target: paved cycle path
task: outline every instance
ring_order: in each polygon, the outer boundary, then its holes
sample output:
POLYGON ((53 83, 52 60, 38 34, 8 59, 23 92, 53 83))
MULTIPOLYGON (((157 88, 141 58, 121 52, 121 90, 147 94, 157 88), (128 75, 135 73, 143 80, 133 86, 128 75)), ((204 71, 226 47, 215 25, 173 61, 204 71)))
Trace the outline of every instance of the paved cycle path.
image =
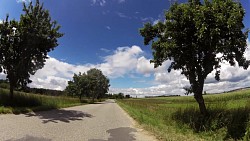
POLYGON ((156 138, 143 130, 135 126, 135 122, 116 104, 114 100, 108 100, 102 103, 79 106, 68 108, 63 109, 30 113, 17 115, 11 114, 4 115, 0 115, 0 141, 155 141, 156 138))

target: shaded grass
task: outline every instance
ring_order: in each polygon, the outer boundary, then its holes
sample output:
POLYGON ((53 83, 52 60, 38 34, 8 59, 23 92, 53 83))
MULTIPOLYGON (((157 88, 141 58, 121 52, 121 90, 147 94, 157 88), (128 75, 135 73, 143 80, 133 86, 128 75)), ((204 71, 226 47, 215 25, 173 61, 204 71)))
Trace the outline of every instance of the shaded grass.
POLYGON ((62 108, 80 105, 83 104, 83 103, 79 101, 80 100, 75 98, 61 97, 57 97, 40 95, 27 93, 19 92, 15 92, 14 95, 14 99, 11 100, 9 97, 9 91, 6 89, 0 89, 0 114, 12 113, 16 114, 29 112, 34 111, 38 111, 45 110, 62 108))
POLYGON ((161 98, 139 99, 119 100, 118 102, 122 108, 123 108, 136 120, 143 126, 147 129, 155 133, 158 138, 162 140, 231 140, 250 140, 250 127, 249 123, 250 103, 250 90, 243 90, 237 92, 215 95, 205 95, 204 98, 208 108, 210 115, 206 117, 202 116, 199 111, 198 106, 195 100, 191 97, 177 97, 161 98))
POLYGON ((250 107, 245 107, 247 108, 229 109, 224 109, 220 108, 216 109, 209 108, 209 114, 211 115, 204 117, 204 116, 200 114, 199 110, 194 108, 180 109, 175 112, 172 116, 173 120, 176 120, 179 127, 183 125, 184 124, 188 125, 193 131, 197 133, 208 132, 215 132, 219 130, 224 128, 225 129, 225 133, 223 133, 224 138, 222 139, 232 139, 236 140, 243 139, 244 136, 246 131, 247 124, 249 120, 249 115, 250 107))

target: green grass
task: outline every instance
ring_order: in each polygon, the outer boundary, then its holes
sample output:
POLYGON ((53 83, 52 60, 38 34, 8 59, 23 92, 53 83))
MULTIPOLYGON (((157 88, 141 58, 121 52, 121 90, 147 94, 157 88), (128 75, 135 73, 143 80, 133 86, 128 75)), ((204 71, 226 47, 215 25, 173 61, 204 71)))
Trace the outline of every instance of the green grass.
POLYGON ((10 100, 9 95, 9 91, 6 89, 0 89, 0 114, 14 113, 15 114, 24 113, 34 111, 39 111, 43 110, 56 109, 74 106, 80 105, 82 104, 79 99, 75 98, 63 97, 57 97, 40 95, 28 93, 19 92, 15 92, 14 95, 14 99, 12 100, 10 100))
POLYGON ((127 99, 118 101, 119 105, 123 108, 136 120, 146 129, 152 132, 161 140, 212 140, 218 141, 223 140, 250 140, 250 124, 249 120, 250 108, 250 90, 243 90, 240 91, 229 93, 214 95, 205 95, 204 97, 210 116, 205 117, 200 114, 198 107, 198 105, 192 96, 188 97, 171 97, 161 98, 139 99, 127 99))

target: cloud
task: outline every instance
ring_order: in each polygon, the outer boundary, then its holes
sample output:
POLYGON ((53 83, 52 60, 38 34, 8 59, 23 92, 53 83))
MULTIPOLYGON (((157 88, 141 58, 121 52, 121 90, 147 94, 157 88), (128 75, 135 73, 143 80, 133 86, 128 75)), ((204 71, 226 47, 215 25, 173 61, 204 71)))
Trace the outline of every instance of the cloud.
POLYGON ((6 77, 7 76, 3 73, 0 73, 0 79, 5 79, 6 77))
MULTIPOLYGON (((169 74, 167 71, 168 66, 172 62, 168 61, 164 62, 160 67, 154 69, 154 64, 150 64, 149 59, 143 56, 143 52, 139 46, 134 46, 130 47, 119 47, 110 55, 103 57, 103 62, 98 64, 92 64, 74 65, 59 61, 54 58, 49 58, 46 63, 45 67, 37 72, 35 76, 32 76, 33 83, 31 85, 35 87, 41 87, 55 89, 63 89, 67 86, 67 81, 71 79, 73 75, 73 73, 84 72, 91 68, 97 68, 102 70, 104 74, 108 76, 111 80, 114 78, 121 78, 128 76, 136 74, 142 75, 145 77, 153 76, 153 82, 151 87, 143 88, 113 88, 111 85, 110 93, 117 93, 121 92, 125 94, 129 94, 135 97, 153 96, 160 95, 184 95, 183 87, 189 86, 189 82, 184 75, 181 75, 180 71, 172 70, 169 74)), ((221 81, 216 81, 214 78, 214 71, 207 77, 206 82, 204 86, 204 91, 211 93, 221 92, 244 87, 250 87, 250 69, 246 70, 238 67, 232 67, 227 63, 222 64, 221 77, 221 81)), ((249 48, 246 52, 245 56, 249 59, 250 52, 249 48)), ((248 43, 248 49, 250 46, 249 40, 248 43)), ((146 83, 144 81, 140 83, 146 83)))
MULTIPOLYGON (((31 80, 33 81, 29 86, 33 87, 42 88, 46 88, 59 90, 63 90, 67 86, 67 82, 72 79, 74 73, 78 74, 80 72, 86 72, 90 69, 92 68, 96 68, 102 70, 105 75, 112 79, 113 78, 122 77, 135 71, 139 57, 143 52, 140 47, 136 46, 131 46, 133 47, 119 47, 110 55, 103 57, 103 62, 98 64, 91 64, 75 65, 64 62, 51 57, 50 57, 46 60, 45 65, 42 69, 38 70, 34 76, 31 76, 31 80)), ((1 74, 0 77, 2 77, 1 74)))
POLYGON ((30 0, 16 0, 17 3, 26 3, 32 1, 30 0))
POLYGON ((31 76, 31 80, 33 81, 29 86, 33 87, 42 88, 46 88, 59 90, 63 90, 67 85, 67 81, 71 80, 73 76, 74 73, 85 72, 90 68, 94 67, 93 66, 88 64, 84 65, 75 65, 66 63, 58 60, 54 58, 50 57, 50 58, 46 60, 45 65, 43 68, 43 69, 38 70, 34 76, 31 76))
POLYGON ((124 13, 118 12, 117 11, 117 15, 122 18, 126 18, 127 17, 124 13))
POLYGON ((142 22, 147 22, 154 21, 154 18, 152 17, 142 17, 140 18, 142 22))
MULTIPOLYGON (((159 16, 149 17, 140 17, 139 19, 144 23, 148 22, 154 25, 155 25, 159 22, 165 21, 165 11, 161 11, 163 12, 159 12, 161 13, 157 15, 159 16)), ((138 14, 140 13, 135 13, 138 14)))
POLYGON ((153 25, 155 25, 161 21, 158 19, 153 21, 153 25))
MULTIPOLYGON (((90 69, 92 68, 96 68, 102 70, 105 75, 112 79, 113 78, 122 77, 135 71, 137 65, 138 59, 143 52, 140 47, 136 46, 131 46, 133 47, 119 47, 110 55, 103 57, 103 62, 98 64, 91 64, 75 65, 64 62, 51 57, 50 57, 46 60, 45 65, 42 69, 38 70, 35 75, 31 76, 31 80, 34 82, 28 85, 32 87, 43 88, 54 89, 58 90, 62 90, 67 86, 67 82, 72 79, 74 73, 78 74, 80 72, 86 72, 90 69)), ((7 75, 1 74, 0 73, 0 78, 5 78, 6 76, 7 75)))
POLYGON ((101 48, 100 50, 105 52, 108 53, 112 51, 110 50, 105 48, 101 48))
MULTIPOLYGON (((55 89, 59 90, 63 90, 67 85, 67 81, 71 80, 74 73, 85 72, 92 68, 96 68, 102 70, 104 74, 110 78, 111 80, 116 78, 122 79, 126 77, 134 78, 135 80, 139 78, 141 82, 138 81, 137 83, 150 83, 151 86, 146 88, 115 88, 111 86, 110 93, 117 93, 121 92, 125 94, 130 94, 131 96, 138 97, 160 95, 184 95, 183 87, 189 86, 189 82, 184 75, 181 75, 180 71, 173 70, 168 74, 167 69, 171 62, 166 60, 159 68, 154 69, 154 64, 149 63, 150 59, 145 57, 142 49, 138 46, 132 46, 130 47, 118 47, 115 51, 107 50, 109 55, 102 57, 103 61, 99 63, 95 64, 88 64, 76 65, 67 63, 56 59, 52 57, 48 58, 43 69, 37 71, 35 75, 30 78, 34 81, 29 85, 33 87, 55 89), (148 77, 151 76, 153 80, 147 81, 146 77, 148 77)), ((228 63, 223 63, 221 71, 221 80, 217 82, 214 78, 214 72, 208 75, 204 87, 204 91, 211 93, 221 92, 244 87, 250 87, 250 69, 246 70, 242 68, 230 66, 228 63)), ((248 49, 246 51, 245 55, 249 60, 250 52, 250 44, 247 40, 248 49)), ((0 73, 0 78, 4 78, 6 75, 0 73)), ((100 49, 104 51, 107 49, 100 49)))
POLYGON ((119 12, 116 12, 117 15, 121 18, 123 18, 132 19, 132 18, 128 16, 123 13, 119 12))
POLYGON ((126 1, 124 0, 118 0, 118 3, 124 3, 126 1))
POLYGON ((140 54, 143 53, 143 52, 140 47, 136 46, 131 46, 133 47, 118 47, 116 51, 114 51, 114 54, 104 57, 104 63, 97 65, 97 68, 101 69, 104 73, 112 78, 122 77, 126 74, 128 74, 134 71, 137 65, 138 59, 140 54))
POLYGON ((248 38, 247 43, 247 49, 245 55, 246 59, 250 60, 250 40, 248 38))
POLYGON ((143 55, 142 57, 138 58, 138 63, 136 69, 138 73, 144 74, 144 76, 148 77, 155 71, 154 68, 153 64, 150 64, 150 60, 145 58, 143 55))
POLYGON ((159 85, 146 88, 119 88, 112 88, 110 89, 110 93, 117 93, 121 92, 125 94, 128 94, 134 97, 140 97, 151 96, 168 95, 172 95, 183 94, 185 92, 181 87, 177 87, 179 86, 173 88, 173 85, 171 84, 163 84, 159 85))
POLYGON ((90 0, 92 1, 92 5, 94 5, 105 6, 106 2, 106 0, 90 0))
POLYGON ((106 26, 106 29, 111 30, 111 27, 110 26, 106 26))
MULTIPOLYGON (((122 89, 115 88, 111 88, 110 92, 119 93, 117 92, 122 92, 125 94, 129 94, 135 97, 153 96, 160 95, 184 95, 185 91, 184 92, 183 87, 190 85, 188 79, 183 75, 181 75, 180 71, 173 70, 169 73, 166 71, 170 63, 169 61, 164 62, 162 66, 156 69, 153 68, 153 64, 150 64, 148 59, 143 56, 138 58, 137 68, 136 66, 137 73, 143 74, 146 76, 153 74, 154 78, 154 86, 146 88, 120 88, 122 89)), ((216 81, 214 77, 215 71, 209 74, 206 80, 204 87, 204 91, 211 93, 215 93, 227 91, 240 88, 249 87, 250 85, 250 69, 245 70, 237 66, 230 66, 229 63, 223 63, 221 70, 221 81, 216 81)), ((247 39, 247 44, 248 48, 245 53, 245 57, 250 60, 250 43, 247 39)))

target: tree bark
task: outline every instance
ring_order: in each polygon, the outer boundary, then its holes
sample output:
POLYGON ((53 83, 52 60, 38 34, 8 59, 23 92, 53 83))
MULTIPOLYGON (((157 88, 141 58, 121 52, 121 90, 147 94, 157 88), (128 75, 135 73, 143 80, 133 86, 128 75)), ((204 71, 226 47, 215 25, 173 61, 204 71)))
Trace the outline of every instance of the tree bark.
POLYGON ((81 103, 82 99, 82 95, 80 93, 80 97, 79 98, 81 103))
POLYGON ((206 116, 207 115, 208 115, 207 109, 205 104, 204 101, 202 94, 203 93, 196 93, 194 97, 197 102, 198 102, 200 111, 202 115, 206 116))
POLYGON ((10 82, 10 99, 13 100, 14 96, 13 97, 14 93, 13 95, 14 88, 12 84, 10 82))
POLYGON ((196 86, 195 84, 193 88, 194 96, 195 100, 198 102, 200 111, 202 115, 206 116, 207 115, 208 115, 207 109, 204 101, 202 93, 203 91, 204 84, 204 80, 201 76, 199 80, 196 84, 196 86))

